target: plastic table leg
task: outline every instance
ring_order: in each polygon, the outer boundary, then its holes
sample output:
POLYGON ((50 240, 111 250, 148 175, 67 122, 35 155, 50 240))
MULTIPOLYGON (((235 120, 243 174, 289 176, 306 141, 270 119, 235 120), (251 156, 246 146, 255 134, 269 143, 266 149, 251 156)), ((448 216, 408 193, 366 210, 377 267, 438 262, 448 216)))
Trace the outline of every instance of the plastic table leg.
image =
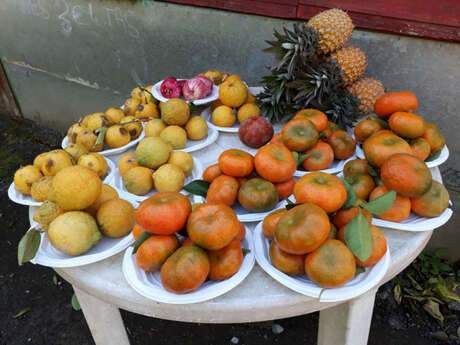
POLYGON ((104 302, 73 286, 74 290, 92 335, 94 341, 96 345, 130 345, 128 337, 118 308, 113 305, 104 302))
POLYGON ((371 323, 375 297, 378 287, 377 287, 356 298, 349 301, 330 308, 325 309, 320 311, 319 327, 318 332, 318 345, 367 345, 369 333, 371 323))

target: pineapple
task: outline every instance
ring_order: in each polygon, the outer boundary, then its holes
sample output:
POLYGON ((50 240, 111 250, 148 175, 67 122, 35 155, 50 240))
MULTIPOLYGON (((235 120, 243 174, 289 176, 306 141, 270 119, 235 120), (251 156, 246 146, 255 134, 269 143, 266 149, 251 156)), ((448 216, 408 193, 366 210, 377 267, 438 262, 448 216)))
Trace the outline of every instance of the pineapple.
POLYGON ((385 89, 381 81, 371 78, 363 77, 358 80, 348 87, 348 91, 358 98, 360 102, 359 108, 362 115, 365 115, 373 111, 375 101, 381 96, 385 93, 385 89))
POLYGON ((329 60, 335 60, 337 64, 341 67, 342 71, 342 77, 345 85, 350 85, 356 81, 364 72, 367 65, 367 61, 365 55, 361 49, 352 46, 348 46, 334 52, 330 55, 329 60))
POLYGON ((346 12, 339 9, 331 9, 321 12, 314 16, 307 22, 306 26, 314 29, 319 36, 319 52, 325 54, 330 53, 342 47, 351 37, 354 27, 351 19, 346 12))

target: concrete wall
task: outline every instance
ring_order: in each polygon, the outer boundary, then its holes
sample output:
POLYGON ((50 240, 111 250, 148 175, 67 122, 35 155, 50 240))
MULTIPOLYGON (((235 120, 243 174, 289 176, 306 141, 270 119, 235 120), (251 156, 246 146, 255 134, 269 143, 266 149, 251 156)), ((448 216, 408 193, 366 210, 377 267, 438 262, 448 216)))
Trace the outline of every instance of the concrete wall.
MULTIPOLYGON (((1 0, 0 5, 0 52, 4 66, 24 116, 64 130, 72 121, 89 112, 103 111, 110 106, 122 104, 132 88, 140 83, 147 85, 170 75, 190 77, 208 69, 217 69, 241 75, 250 85, 255 85, 272 59, 260 50, 266 46, 263 40, 270 39, 274 28, 280 28, 288 21, 207 9, 148 1, 106 0, 97 1, 77 0, 1 0)), ((460 143, 457 139, 460 123, 457 113, 460 103, 458 95, 458 81, 460 77, 460 45, 451 43, 356 30, 351 41, 366 52, 369 61, 366 75, 380 79, 389 90, 409 90, 416 93, 420 103, 419 114, 440 126, 446 136, 452 156, 442 169, 454 203, 455 215, 448 225, 436 231, 430 244, 435 247, 449 246, 460 259, 459 239, 460 169, 460 143)))

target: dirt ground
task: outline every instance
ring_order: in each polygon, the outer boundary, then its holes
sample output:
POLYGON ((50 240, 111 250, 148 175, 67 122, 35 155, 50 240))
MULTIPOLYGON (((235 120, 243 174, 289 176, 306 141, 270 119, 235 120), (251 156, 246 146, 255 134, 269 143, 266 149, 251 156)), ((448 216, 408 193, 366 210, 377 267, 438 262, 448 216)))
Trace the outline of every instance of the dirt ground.
MULTIPOLYGON (((28 264, 18 267, 16 252, 19 240, 29 226, 27 212, 27 207, 15 204, 8 200, 7 190, 15 170, 21 165, 30 164, 38 153, 58 147, 63 134, 37 126, 30 122, 15 120, 0 114, 0 298, 0 345, 24 345, 28 344, 47 345, 89 345, 94 343, 81 311, 74 311, 71 306, 72 288, 50 268, 28 264), (17 317, 18 312, 29 310, 21 316, 17 317)), ((312 345, 316 344, 318 313, 269 322, 249 324, 234 324, 212 325, 175 322, 150 318, 123 311, 122 314, 132 345, 138 345, 152 343, 159 345, 168 344, 198 345, 207 344, 274 344, 287 345, 295 344, 312 345), (278 335, 273 329, 283 330, 278 335)), ((458 338, 453 339, 459 324, 460 312, 441 327, 421 309, 414 313, 404 303, 399 307, 393 298, 391 281, 380 288, 376 300, 369 341, 369 345, 422 345, 459 344, 458 338), (448 337, 441 333, 445 331, 448 337)))

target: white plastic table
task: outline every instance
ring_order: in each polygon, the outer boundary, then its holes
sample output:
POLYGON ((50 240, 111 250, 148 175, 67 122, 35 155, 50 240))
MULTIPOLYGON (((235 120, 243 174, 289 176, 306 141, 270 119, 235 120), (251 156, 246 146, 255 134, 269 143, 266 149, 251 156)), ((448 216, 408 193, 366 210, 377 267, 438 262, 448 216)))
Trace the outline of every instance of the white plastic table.
MULTIPOLYGON (((73 286, 96 345, 129 345, 129 341, 119 312, 119 308, 136 313, 157 318, 179 321, 207 323, 238 323, 264 321, 290 317, 320 311, 318 338, 318 345, 363 345, 367 343, 377 287, 354 299, 344 302, 325 303, 290 290, 273 279, 256 264, 247 278, 238 286, 226 294, 205 302, 185 305, 175 305, 156 302, 141 296, 130 287, 123 277, 122 268, 123 252, 115 256, 97 263, 73 268, 55 268, 56 272, 73 286)), ((409 232, 386 229, 382 229, 387 239, 391 253, 391 261, 389 269, 380 284, 384 283, 399 273, 415 259, 430 239, 432 231, 418 232, 409 232)), ((256 151, 243 146, 236 135, 221 133, 218 140, 211 146, 192 154, 202 160, 204 167, 216 161, 220 152, 231 147, 241 148, 253 153, 256 151)), ((257 223, 246 223, 247 230, 252 231, 257 223)))

